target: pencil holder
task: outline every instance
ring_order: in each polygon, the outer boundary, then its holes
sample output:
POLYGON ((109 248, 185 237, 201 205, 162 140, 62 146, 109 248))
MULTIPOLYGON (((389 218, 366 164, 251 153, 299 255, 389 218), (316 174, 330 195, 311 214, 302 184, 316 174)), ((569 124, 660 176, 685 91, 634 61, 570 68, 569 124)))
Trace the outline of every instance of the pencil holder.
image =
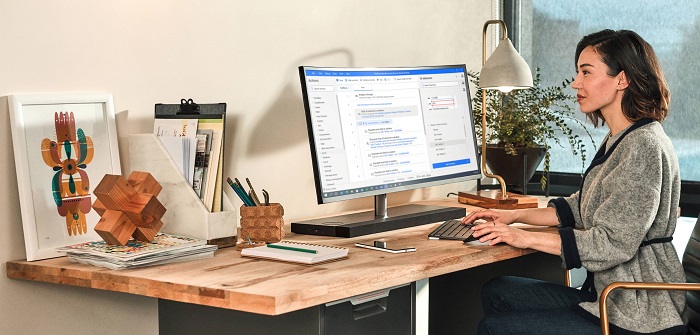
POLYGON ((249 241, 256 242, 278 242, 282 240, 284 236, 284 221, 283 217, 284 211, 283 207, 278 203, 272 203, 267 206, 241 206, 240 211, 240 219, 241 233, 239 237, 243 242, 249 241))

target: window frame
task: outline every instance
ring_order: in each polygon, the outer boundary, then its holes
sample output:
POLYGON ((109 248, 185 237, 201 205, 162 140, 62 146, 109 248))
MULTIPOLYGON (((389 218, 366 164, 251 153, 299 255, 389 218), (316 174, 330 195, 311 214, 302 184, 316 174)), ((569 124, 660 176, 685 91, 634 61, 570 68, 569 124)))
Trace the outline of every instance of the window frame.
MULTIPOLYGON (((511 190, 517 193, 526 193, 532 195, 559 196, 568 196, 579 190, 582 178, 582 174, 564 172, 550 171, 548 181, 548 186, 546 190, 541 190, 540 181, 543 171, 537 171, 533 177, 529 181, 526 189, 517 189, 511 190)), ((520 29, 521 25, 520 11, 521 11, 522 0, 502 0, 502 16, 504 21, 509 28, 507 32, 516 49, 520 49, 521 33, 520 29)), ((680 200, 681 216, 696 217, 700 216, 700 181, 695 181, 681 180, 681 193, 680 200)))

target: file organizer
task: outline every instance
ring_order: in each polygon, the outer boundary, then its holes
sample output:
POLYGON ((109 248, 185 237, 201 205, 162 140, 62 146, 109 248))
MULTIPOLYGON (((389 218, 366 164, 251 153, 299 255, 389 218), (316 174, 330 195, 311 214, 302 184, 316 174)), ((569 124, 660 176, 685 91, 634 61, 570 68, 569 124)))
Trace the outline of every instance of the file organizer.
POLYGON ((179 171, 166 150, 154 134, 135 134, 129 136, 130 171, 142 171, 151 173, 163 188, 157 199, 168 209, 162 219, 164 225, 161 232, 207 240, 209 244, 216 244, 220 247, 234 246, 236 242, 237 217, 235 209, 230 201, 224 193, 222 201, 224 210, 219 212, 209 212, 192 188, 179 171))
MULTIPOLYGON (((159 103, 155 104, 155 108, 154 115, 155 119, 194 119, 198 120, 197 129, 210 129, 216 132, 220 130, 220 152, 218 161, 213 163, 217 166, 216 173, 214 177, 214 188, 211 194, 211 198, 205 198, 205 201, 211 201, 210 205, 205 208, 212 208, 213 213, 223 210, 223 177, 224 165, 223 154, 225 150, 224 146, 226 142, 225 136, 226 114, 226 103, 219 103, 197 104, 191 99, 181 99, 180 104, 167 104, 159 103)), ((211 179, 207 179, 207 184, 211 183, 211 179)))

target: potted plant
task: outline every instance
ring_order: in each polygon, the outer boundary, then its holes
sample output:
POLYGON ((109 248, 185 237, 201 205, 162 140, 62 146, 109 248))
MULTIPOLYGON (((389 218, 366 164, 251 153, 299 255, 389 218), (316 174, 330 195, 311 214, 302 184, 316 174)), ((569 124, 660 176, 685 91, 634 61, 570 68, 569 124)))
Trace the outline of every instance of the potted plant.
MULTIPOLYGON (((586 160, 586 152, 583 140, 573 131, 572 126, 582 128, 593 143, 592 137, 582 121, 575 117, 576 111, 573 106, 576 97, 564 91, 573 80, 566 80, 559 86, 541 87, 540 68, 536 68, 533 85, 530 89, 515 90, 508 93, 492 90, 486 90, 487 155, 487 164, 494 173, 502 176, 508 185, 522 185, 523 172, 527 181, 533 176, 536 169, 544 157, 543 175, 540 182, 544 190, 547 182, 546 176, 550 166, 550 151, 552 142, 562 146, 560 138, 567 138, 570 149, 573 154, 581 157, 582 171, 586 160), (512 157, 516 159, 527 151, 529 171, 524 171, 517 165, 523 163, 507 163, 493 164, 492 159, 512 157)), ((479 85, 479 72, 469 72, 470 81, 476 86, 476 93, 473 98, 473 108, 477 137, 481 140, 482 98, 482 91, 479 85)))

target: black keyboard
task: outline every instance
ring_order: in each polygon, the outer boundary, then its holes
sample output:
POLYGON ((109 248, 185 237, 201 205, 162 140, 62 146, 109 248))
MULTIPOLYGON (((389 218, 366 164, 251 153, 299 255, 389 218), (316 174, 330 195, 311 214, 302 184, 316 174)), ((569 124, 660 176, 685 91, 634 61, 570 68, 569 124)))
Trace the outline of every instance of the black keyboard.
POLYGON ((473 224, 464 225, 461 223, 461 219, 452 219, 444 222, 438 227, 430 233, 428 237, 431 239, 439 239, 460 240, 464 240, 472 235, 472 230, 473 224))

